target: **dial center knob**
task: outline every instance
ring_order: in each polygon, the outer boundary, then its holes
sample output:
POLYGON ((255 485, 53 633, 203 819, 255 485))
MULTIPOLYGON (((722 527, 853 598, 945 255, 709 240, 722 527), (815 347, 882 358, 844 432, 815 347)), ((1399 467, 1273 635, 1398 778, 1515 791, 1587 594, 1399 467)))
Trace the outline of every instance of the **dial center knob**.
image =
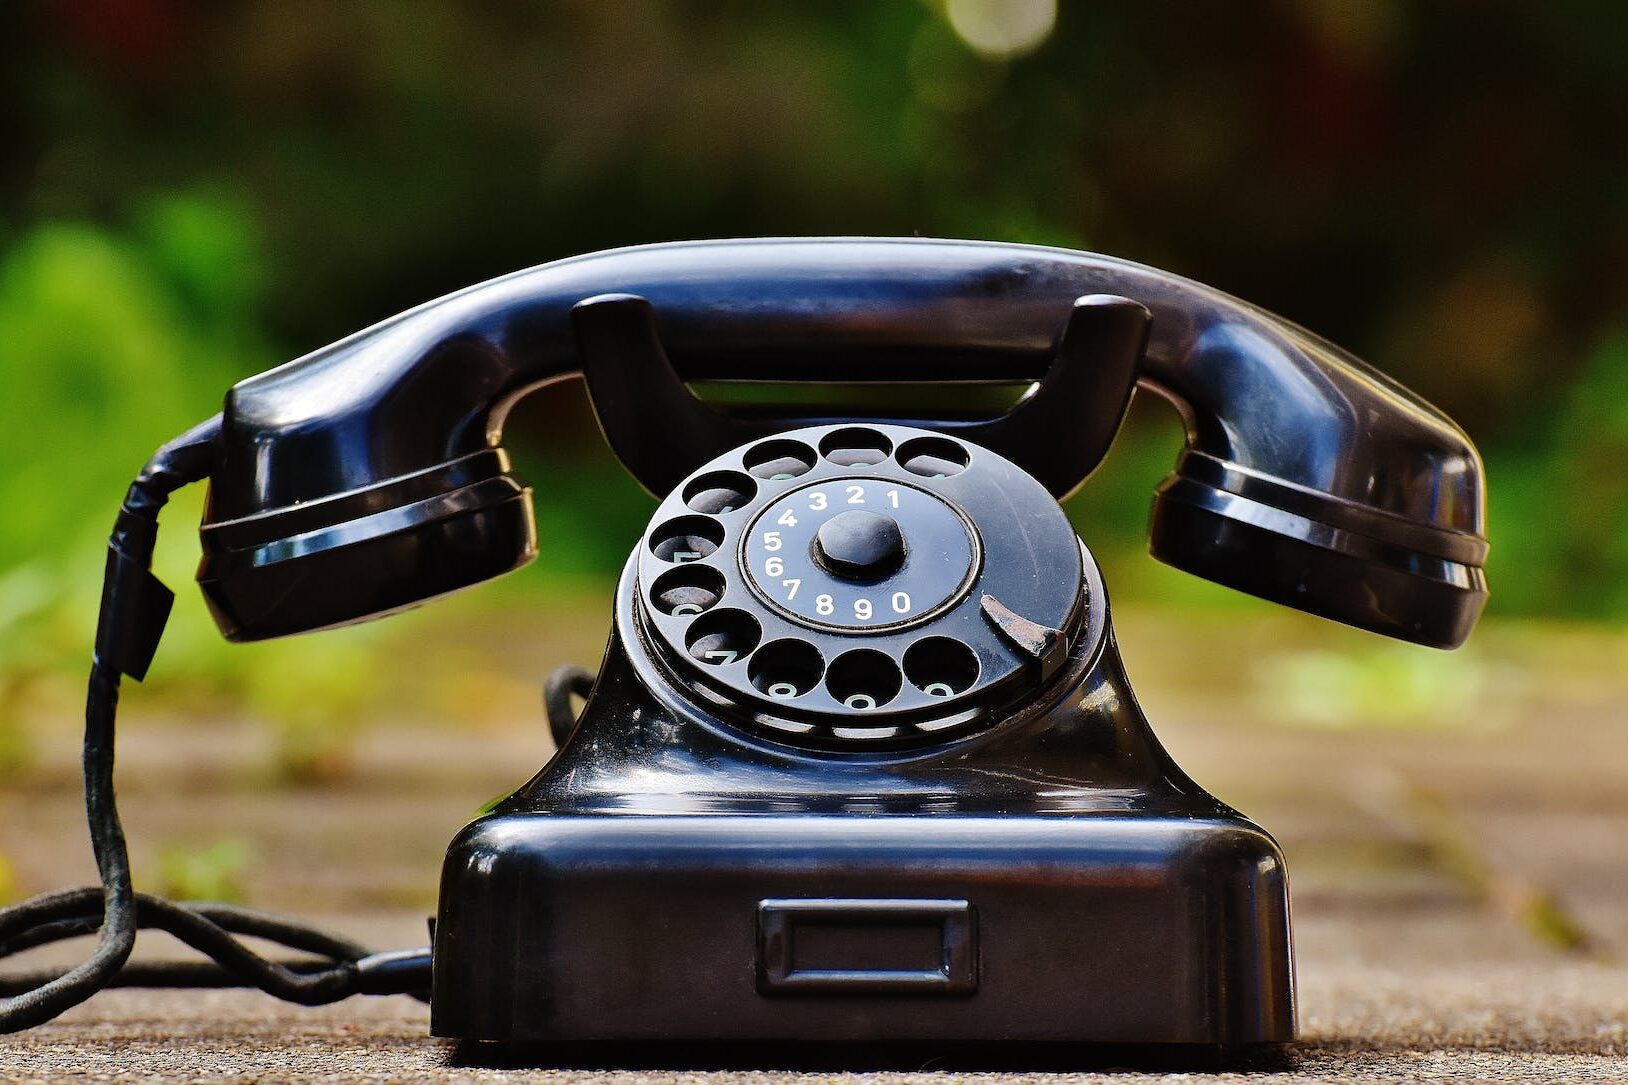
POLYGON ((888 515, 862 510, 848 510, 828 519, 818 529, 812 547, 815 560, 832 574, 851 581, 876 581, 892 573, 902 565, 905 554, 905 541, 897 521, 888 515))

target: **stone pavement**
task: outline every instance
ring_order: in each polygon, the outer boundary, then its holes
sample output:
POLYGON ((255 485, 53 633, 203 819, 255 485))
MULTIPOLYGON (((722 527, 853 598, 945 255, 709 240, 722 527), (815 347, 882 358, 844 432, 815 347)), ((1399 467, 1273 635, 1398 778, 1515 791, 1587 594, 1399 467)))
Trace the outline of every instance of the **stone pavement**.
MULTIPOLYGON (((1195 625, 1139 618, 1121 629, 1129 669, 1162 738, 1190 774, 1272 830, 1285 848, 1293 885, 1302 1042, 1283 1062, 1220 1075, 1185 1073, 1178 1080, 1628 1082, 1628 678, 1619 673, 1628 653, 1615 638, 1492 630, 1465 658, 1405 654, 1292 618, 1252 633, 1214 618, 1195 625), (1314 719, 1320 698, 1344 697, 1364 726, 1314 719)), ((304 915, 383 947, 421 944, 443 843, 479 802, 515 784, 546 756, 547 740, 536 718, 458 731, 373 727, 360 741, 357 778, 343 785, 294 791, 265 786, 263 729, 143 719, 136 696, 121 751, 120 785, 138 873, 154 870, 162 847, 234 838, 251 847, 247 897, 257 906, 304 915)), ((505 1080, 942 1082, 1005 1079, 1013 1074, 932 1070, 805 1074, 780 1071, 510 1071, 459 1066, 451 1047, 428 1038, 426 1009, 404 998, 357 1000, 313 1011, 282 1005, 253 992, 107 992, 52 1025, 0 1041, 0 1082, 95 1076, 97 1080, 505 1080)), ((64 728, 29 779, 0 789, 0 847, 24 892, 88 879, 73 777, 73 738, 64 728)), ((1026 1075, 1032 1080, 1136 1081, 1161 1075, 1102 1071, 1026 1075)), ((145 954, 168 957, 174 949, 155 938, 145 954)))

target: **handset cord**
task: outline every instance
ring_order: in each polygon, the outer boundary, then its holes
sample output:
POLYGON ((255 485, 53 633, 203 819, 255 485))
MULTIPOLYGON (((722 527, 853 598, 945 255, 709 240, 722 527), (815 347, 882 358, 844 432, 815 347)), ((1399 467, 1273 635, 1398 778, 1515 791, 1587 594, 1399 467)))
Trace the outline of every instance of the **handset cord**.
POLYGON ((189 987, 256 987, 279 998, 305 1005, 321 1005, 359 994, 407 994, 427 1000, 431 960, 429 948, 382 953, 300 923, 227 904, 182 904, 134 891, 125 836, 118 813, 113 779, 115 719, 121 676, 144 678, 174 597, 151 572, 159 512, 176 489, 207 478, 214 468, 219 415, 159 448, 130 486, 110 539, 93 664, 89 675, 83 755, 84 790, 90 838, 102 885, 45 894, 0 910, 0 960, 42 945, 99 932, 97 947, 87 959, 69 970, 0 976, 0 1034, 17 1031, 48 1021, 108 986, 189 987), (211 962, 128 963, 139 928, 160 928, 210 958, 211 962), (270 941, 308 955, 290 960, 271 960, 248 948, 239 935, 270 941))

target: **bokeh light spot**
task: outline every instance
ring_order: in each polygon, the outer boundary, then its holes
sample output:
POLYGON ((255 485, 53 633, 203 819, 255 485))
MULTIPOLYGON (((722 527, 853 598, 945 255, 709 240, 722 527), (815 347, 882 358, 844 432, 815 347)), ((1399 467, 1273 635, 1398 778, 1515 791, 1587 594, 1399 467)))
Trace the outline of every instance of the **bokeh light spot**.
POLYGON ((945 13, 953 29, 972 49, 984 55, 994 57, 1010 57, 1030 52, 1044 42, 1054 28, 1057 11, 1055 0, 946 0, 945 13))

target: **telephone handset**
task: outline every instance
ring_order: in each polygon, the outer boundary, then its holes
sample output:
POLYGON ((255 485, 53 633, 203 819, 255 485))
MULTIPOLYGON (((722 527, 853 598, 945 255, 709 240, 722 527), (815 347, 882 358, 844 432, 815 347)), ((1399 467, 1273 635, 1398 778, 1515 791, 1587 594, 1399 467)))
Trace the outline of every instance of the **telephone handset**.
MULTIPOLYGON (((433 955, 432 1031, 479 1041, 1060 1041, 1247 1045, 1293 1038, 1287 881, 1272 838, 1186 778, 1155 741, 1120 667, 1098 567, 1057 504, 1101 462, 1138 384, 1176 405, 1188 442, 1154 500, 1150 548, 1161 560, 1223 584, 1349 624, 1440 648, 1463 642, 1485 602, 1482 467, 1469 440, 1435 409, 1310 333, 1201 285, 1122 260, 1067 250, 961 241, 816 239, 681 243, 608 251, 519 272, 425 305, 231 389, 222 415, 163 449, 131 490, 112 546, 87 731, 87 792, 105 889, 74 906, 106 910, 99 957, 0 1025, 38 1018, 118 969, 137 920, 110 795, 111 687, 146 670, 169 600, 146 570, 157 507, 176 485, 209 479, 200 584, 224 634, 245 641, 359 621, 471 585, 523 565, 537 549, 529 495, 499 444, 509 408, 536 387, 580 373, 610 445, 660 505, 622 573, 611 643, 578 720, 558 684, 549 707, 562 747, 534 779, 462 832, 447 853, 433 955), (1032 383, 1032 391, 1001 417, 820 416, 790 407, 725 407, 695 397, 688 381, 1032 383)), ((335 955, 334 976, 302 981, 305 1001, 424 984, 427 955, 335 955)), ((249 981, 290 998, 288 980, 241 966, 249 981)), ((216 910, 223 938, 248 922, 216 910)), ((0 914, 0 956, 19 926, 0 914)))
POLYGON ((528 561, 535 541, 522 490, 498 444, 509 408, 536 387, 584 371, 612 443, 645 487, 663 495, 686 468, 784 420, 733 421, 678 394, 678 379, 859 382, 1039 382, 1034 422, 987 423, 986 440, 1061 496, 1082 482, 1106 451, 1135 383, 1173 402, 1188 428, 1187 446, 1155 500, 1150 545, 1161 560, 1235 588, 1370 630, 1443 647, 1465 639, 1484 601, 1481 463, 1470 441, 1439 412, 1335 347, 1268 313, 1188 280, 1108 257, 1057 249, 961 241, 813 239, 682 243, 609 251, 513 274, 423 306, 235 387, 227 398, 205 532, 204 588, 228 637, 247 640, 346 622, 486 579, 528 561), (1135 305, 1075 305, 1089 294, 1129 298, 1135 305))

